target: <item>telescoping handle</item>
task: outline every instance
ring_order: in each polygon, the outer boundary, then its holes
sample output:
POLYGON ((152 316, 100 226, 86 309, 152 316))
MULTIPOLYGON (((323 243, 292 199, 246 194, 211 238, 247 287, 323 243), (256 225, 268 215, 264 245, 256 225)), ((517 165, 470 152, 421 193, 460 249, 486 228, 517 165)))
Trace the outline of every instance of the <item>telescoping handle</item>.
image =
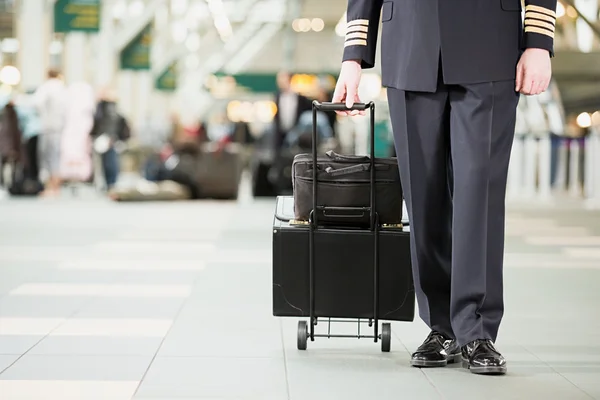
POLYGON ((372 103, 355 103, 352 107, 348 108, 344 103, 336 103, 326 102, 320 103, 314 100, 313 104, 318 110, 325 111, 363 111, 369 108, 372 103))
MULTIPOLYGON (((370 220, 371 229, 375 228, 375 163, 374 165, 375 154, 374 150, 375 146, 375 106, 374 102, 364 103, 355 103, 352 107, 348 108, 345 103, 337 103, 312 101, 312 155, 313 171, 317 170, 317 114, 318 111, 351 111, 355 110, 362 111, 370 109, 370 130, 369 134, 370 138, 370 220)), ((316 171, 312 176, 313 182, 313 212, 313 221, 316 227, 317 223, 317 177, 316 171)))

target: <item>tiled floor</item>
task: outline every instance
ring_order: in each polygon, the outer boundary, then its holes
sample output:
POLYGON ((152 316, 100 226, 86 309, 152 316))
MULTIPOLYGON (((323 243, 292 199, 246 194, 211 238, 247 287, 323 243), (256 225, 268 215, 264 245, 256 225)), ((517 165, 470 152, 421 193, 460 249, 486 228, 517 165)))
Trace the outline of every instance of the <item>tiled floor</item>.
POLYGON ((506 269, 506 313, 498 345, 510 363, 507 377, 480 377, 456 367, 431 370, 413 369, 408 364, 409 354, 428 333, 422 322, 393 324, 392 352, 384 355, 370 340, 317 340, 304 353, 296 350, 296 321, 271 317, 271 230, 273 201, 140 204, 117 204, 95 199, 63 200, 4 200, 0 202, 0 399, 62 400, 197 399, 273 400, 328 399, 336 400, 373 399, 476 399, 571 400, 600 398, 600 212, 552 207, 511 207, 507 228, 506 269))

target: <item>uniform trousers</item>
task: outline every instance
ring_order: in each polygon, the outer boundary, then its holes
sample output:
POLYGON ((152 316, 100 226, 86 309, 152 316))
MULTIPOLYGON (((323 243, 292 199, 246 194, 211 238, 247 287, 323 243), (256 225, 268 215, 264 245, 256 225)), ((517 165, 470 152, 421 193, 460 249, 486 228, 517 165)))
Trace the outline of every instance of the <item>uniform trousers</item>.
POLYGON ((503 294, 503 264, 506 184, 509 160, 514 136, 516 111, 519 95, 515 90, 515 80, 462 85, 445 85, 440 72, 437 91, 433 93, 406 91, 388 88, 388 99, 401 178, 411 226, 411 253, 415 286, 420 316, 430 328, 456 340, 461 347, 476 339, 489 339, 495 342, 504 311, 503 294))

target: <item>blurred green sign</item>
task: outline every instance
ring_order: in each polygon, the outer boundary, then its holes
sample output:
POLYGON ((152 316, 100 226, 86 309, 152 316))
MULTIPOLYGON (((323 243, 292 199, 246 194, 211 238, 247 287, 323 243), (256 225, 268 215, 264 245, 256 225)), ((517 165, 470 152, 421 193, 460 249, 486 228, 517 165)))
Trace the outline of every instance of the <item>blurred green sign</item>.
POLYGON ((152 24, 149 24, 125 47, 120 56, 120 68, 124 70, 150 70, 150 51, 152 40, 152 24))
POLYGON ((169 92, 175 91, 177 86, 177 76, 176 65, 177 64, 173 63, 156 79, 155 86, 157 90, 169 92))
POLYGON ((62 33, 73 32, 77 31, 82 32, 98 32, 100 28, 100 6, 101 0, 55 0, 54 7, 54 31, 62 33))

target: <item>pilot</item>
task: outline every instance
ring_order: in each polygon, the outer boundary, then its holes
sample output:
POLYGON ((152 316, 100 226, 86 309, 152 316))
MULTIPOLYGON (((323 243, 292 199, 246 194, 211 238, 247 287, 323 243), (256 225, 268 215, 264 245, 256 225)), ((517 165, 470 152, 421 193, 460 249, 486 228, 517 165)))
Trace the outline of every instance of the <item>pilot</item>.
MULTIPOLYGON (((519 94, 534 95, 545 91, 551 79, 551 61, 556 18, 556 0, 524 0, 525 15, 523 20, 521 0, 348 0, 346 37, 341 71, 333 98, 333 102, 345 102, 348 108, 360 101, 357 92, 362 69, 374 67, 380 18, 382 22, 381 43, 382 84, 386 86, 399 165, 411 226, 411 255, 420 316, 432 331, 412 355, 410 364, 417 367, 440 367, 460 361, 475 374, 504 374, 507 369, 506 360, 494 346, 504 312, 503 293, 503 264, 506 184, 519 94)), ((341 115, 354 115, 360 112, 347 109, 341 115)))

